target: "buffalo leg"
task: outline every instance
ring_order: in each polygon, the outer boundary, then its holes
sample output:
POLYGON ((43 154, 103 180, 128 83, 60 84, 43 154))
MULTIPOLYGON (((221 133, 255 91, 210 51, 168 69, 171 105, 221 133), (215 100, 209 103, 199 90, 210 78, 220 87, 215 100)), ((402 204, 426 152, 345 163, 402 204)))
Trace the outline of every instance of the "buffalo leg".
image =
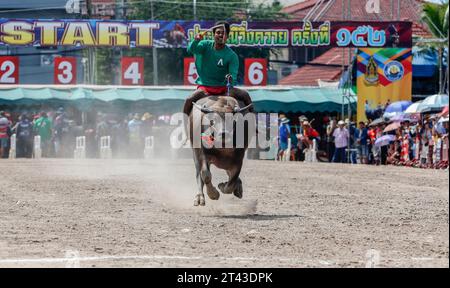
POLYGON ((212 181, 212 177, 210 171, 209 166, 206 161, 204 159, 201 171, 201 177, 203 181, 206 186, 207 192, 208 197, 212 200, 218 200, 220 196, 220 194, 214 186, 213 187, 212 181))
POLYGON ((198 191, 195 197, 194 202, 194 206, 199 206, 197 205, 204 206, 205 204, 205 200, 203 191, 204 183, 202 175, 201 176, 202 166, 198 155, 195 151, 194 154, 194 159, 196 170, 196 178, 198 187, 198 191))
POLYGON ((218 186, 222 193, 226 194, 230 194, 233 193, 236 197, 241 198, 242 198, 243 192, 242 182, 240 178, 239 177, 241 169, 241 165, 237 165, 237 167, 226 171, 229 177, 229 181, 228 182, 220 183, 218 186))

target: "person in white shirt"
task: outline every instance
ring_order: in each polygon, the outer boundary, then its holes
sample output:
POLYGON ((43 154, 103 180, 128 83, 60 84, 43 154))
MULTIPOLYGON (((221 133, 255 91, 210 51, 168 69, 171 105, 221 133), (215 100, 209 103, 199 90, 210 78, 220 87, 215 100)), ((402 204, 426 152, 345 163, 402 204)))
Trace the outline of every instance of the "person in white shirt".
POLYGON ((338 127, 333 133, 335 144, 336 149, 333 158, 333 162, 336 163, 346 163, 346 156, 345 150, 347 147, 348 143, 349 133, 347 129, 345 127, 345 122, 341 120, 341 121, 338 122, 338 127))

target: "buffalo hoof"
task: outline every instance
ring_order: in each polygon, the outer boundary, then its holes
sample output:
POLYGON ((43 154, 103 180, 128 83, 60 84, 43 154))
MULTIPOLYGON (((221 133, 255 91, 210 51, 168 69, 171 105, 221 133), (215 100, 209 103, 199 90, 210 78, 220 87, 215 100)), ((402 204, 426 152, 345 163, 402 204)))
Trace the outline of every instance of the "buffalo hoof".
POLYGON ((227 182, 223 182, 223 183, 218 184, 218 187, 222 193, 226 194, 230 194, 233 192, 228 189, 228 190, 225 189, 227 184, 227 182))
POLYGON ((234 192, 233 190, 233 195, 240 199, 243 197, 243 189, 242 184, 238 184, 235 190, 234 192))
POLYGON ((197 195, 194 200, 194 206, 205 206, 205 201, 204 197, 205 196, 197 195))
POLYGON ((208 197, 212 200, 218 200, 220 196, 220 193, 215 189, 217 188, 212 187, 211 188, 207 188, 207 193, 208 197))

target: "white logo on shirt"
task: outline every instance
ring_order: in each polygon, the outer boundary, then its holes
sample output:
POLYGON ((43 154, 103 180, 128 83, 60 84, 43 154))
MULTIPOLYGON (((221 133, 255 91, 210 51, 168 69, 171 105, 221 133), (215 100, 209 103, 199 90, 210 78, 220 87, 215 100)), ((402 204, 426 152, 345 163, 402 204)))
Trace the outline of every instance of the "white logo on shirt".
POLYGON ((220 59, 217 64, 217 66, 223 66, 223 59, 220 59))

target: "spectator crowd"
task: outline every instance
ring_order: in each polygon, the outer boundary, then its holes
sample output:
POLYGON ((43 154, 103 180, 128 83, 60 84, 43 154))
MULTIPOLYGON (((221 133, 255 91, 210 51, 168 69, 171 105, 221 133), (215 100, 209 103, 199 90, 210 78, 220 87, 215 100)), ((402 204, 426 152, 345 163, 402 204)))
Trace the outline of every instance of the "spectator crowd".
POLYGON ((408 117, 389 120, 360 122, 356 124, 347 119, 338 121, 331 117, 325 122, 321 124, 326 126, 322 134, 315 129, 311 127, 311 122, 304 116, 299 117, 298 126, 290 126, 290 121, 284 114, 280 115, 279 123, 278 150, 277 158, 281 159, 286 151, 290 142, 290 160, 297 161, 305 160, 304 152, 313 147, 313 141, 316 141, 318 150, 317 155, 319 161, 324 162, 361 164, 382 165, 399 165, 426 168, 448 168, 448 139, 449 127, 448 112, 425 115, 413 115, 417 117, 408 117))
POLYGON ((86 136, 86 156, 92 158, 99 157, 99 144, 101 136, 111 136, 111 147, 115 157, 141 157, 144 147, 145 137, 153 135, 154 125, 167 124, 166 119, 157 119, 149 113, 140 114, 136 113, 120 117, 118 115, 98 113, 95 121, 77 126, 77 122, 61 107, 55 111, 44 111, 35 114, 23 113, 16 117, 5 111, 0 111, 0 158, 8 158, 11 147, 11 137, 15 134, 16 144, 16 158, 29 158, 33 157, 34 140, 35 136, 40 136, 40 141, 42 157, 72 158, 74 156, 75 138, 81 136, 86 136))

